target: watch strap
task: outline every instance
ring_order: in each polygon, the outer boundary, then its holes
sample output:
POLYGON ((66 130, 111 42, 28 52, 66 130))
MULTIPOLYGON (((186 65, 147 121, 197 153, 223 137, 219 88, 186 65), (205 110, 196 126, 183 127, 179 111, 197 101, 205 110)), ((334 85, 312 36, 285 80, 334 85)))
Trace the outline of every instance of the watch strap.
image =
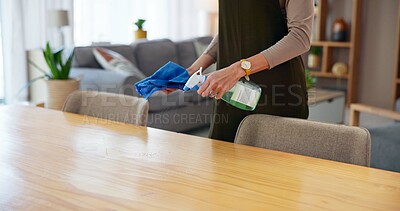
MULTIPOLYGON (((245 78, 247 81, 250 81, 250 77, 249 76, 251 73, 251 69, 244 69, 245 73, 246 73, 245 78)), ((246 62, 247 60, 246 59, 242 59, 241 62, 246 62)))

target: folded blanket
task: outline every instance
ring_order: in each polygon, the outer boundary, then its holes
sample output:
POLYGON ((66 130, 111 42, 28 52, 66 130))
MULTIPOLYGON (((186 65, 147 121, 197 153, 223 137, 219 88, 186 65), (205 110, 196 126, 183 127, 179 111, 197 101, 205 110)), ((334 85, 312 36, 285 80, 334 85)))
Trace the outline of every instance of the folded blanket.
POLYGON ((136 90, 139 94, 139 95, 144 96, 147 100, 154 92, 168 88, 175 88, 183 90, 183 87, 190 77, 186 69, 172 62, 168 62, 168 63, 155 72, 153 75, 140 81, 135 84, 136 90))

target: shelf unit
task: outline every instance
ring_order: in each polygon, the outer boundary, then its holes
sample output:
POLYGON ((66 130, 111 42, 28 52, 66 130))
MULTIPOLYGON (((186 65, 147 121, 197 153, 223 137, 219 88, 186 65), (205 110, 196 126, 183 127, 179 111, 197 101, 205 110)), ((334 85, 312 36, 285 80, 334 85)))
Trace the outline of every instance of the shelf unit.
POLYGON ((324 72, 315 71, 311 71, 311 74, 316 77, 327 78, 331 78, 344 79, 348 79, 349 76, 348 75, 338 76, 332 73, 328 72, 324 73, 324 72))
POLYGON ((329 14, 329 3, 333 4, 335 0, 318 0, 318 13, 314 27, 316 27, 315 41, 311 42, 311 46, 316 47, 322 47, 322 62, 320 70, 310 70, 310 74, 318 78, 327 78, 347 81, 346 87, 347 91, 346 101, 348 105, 357 102, 357 86, 358 72, 359 64, 358 66, 359 51, 361 19, 362 0, 350 0, 352 1, 345 0, 346 2, 350 2, 352 5, 351 23, 350 35, 350 40, 346 42, 338 42, 328 41, 326 35, 327 31, 327 27, 332 27, 327 25, 327 17, 329 14), (348 50, 348 74, 343 76, 338 76, 332 73, 331 69, 334 64, 333 57, 333 51, 337 49, 344 49, 348 50))
POLYGON ((334 48, 349 48, 351 47, 351 43, 349 42, 340 42, 324 41, 314 41, 310 44, 313 46, 323 47, 334 48))
POLYGON ((400 99, 400 7, 399 5, 398 14, 398 19, 397 38, 398 38, 397 42, 396 46, 397 45, 395 56, 395 70, 394 85, 393 104, 393 110, 395 110, 396 106, 396 101, 399 97, 400 99))

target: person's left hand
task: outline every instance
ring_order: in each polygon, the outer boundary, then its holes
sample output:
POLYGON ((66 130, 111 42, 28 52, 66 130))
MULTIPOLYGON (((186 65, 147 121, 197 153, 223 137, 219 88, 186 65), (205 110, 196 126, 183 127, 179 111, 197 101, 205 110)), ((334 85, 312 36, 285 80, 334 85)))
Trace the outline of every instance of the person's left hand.
POLYGON ((216 99, 221 99, 224 94, 228 91, 238 82, 240 78, 245 76, 245 72, 240 66, 240 62, 236 62, 230 66, 220 70, 214 72, 209 75, 203 85, 202 84, 200 88, 197 93, 203 97, 213 97, 216 99))

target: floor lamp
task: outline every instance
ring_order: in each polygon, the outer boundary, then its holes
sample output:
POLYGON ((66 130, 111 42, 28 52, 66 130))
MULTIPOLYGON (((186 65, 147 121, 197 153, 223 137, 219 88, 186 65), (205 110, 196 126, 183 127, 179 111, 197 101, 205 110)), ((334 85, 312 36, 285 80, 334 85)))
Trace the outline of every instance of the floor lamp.
POLYGON ((49 26, 53 28, 56 28, 58 33, 56 44, 55 46, 60 47, 66 46, 65 45, 65 35, 63 29, 65 27, 69 26, 69 22, 68 11, 64 10, 50 10, 48 14, 49 26))

